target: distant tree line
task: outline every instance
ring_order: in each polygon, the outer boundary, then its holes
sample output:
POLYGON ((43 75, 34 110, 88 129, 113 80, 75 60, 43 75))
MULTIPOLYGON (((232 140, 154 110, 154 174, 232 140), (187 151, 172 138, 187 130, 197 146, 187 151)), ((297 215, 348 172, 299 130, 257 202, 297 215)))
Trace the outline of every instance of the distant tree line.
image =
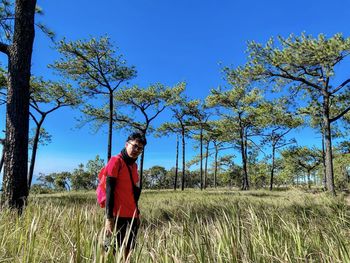
MULTIPOLYGON (((282 151, 280 156, 275 161, 275 167, 276 177, 274 183, 275 187, 283 189, 294 187, 303 187, 307 189, 316 188, 322 189, 324 182, 322 160, 322 153, 320 149, 296 146, 292 146, 282 151)), ((40 174, 31 189, 31 193, 48 193, 66 191, 95 190, 98 182, 97 175, 101 169, 105 164, 104 160, 98 156, 93 160, 88 161, 86 165, 80 163, 74 171, 57 172, 46 174, 40 174)), ((235 163, 233 155, 224 155, 217 160, 217 167, 213 161, 205 170, 204 175, 206 188, 224 187, 238 189, 242 187, 242 181, 243 169, 241 165, 235 163)), ((181 178, 176 176, 176 167, 168 169, 162 166, 157 165, 144 170, 144 176, 143 185, 145 189, 174 189, 174 183, 181 185, 181 178)), ((263 160, 259 160, 251 154, 249 164, 250 185, 254 189, 270 188, 270 172, 272 168, 272 164, 267 159, 263 160)), ((350 154, 343 147, 335 149, 334 168, 335 166, 335 185, 338 190, 348 190, 350 185, 350 170, 348 165, 350 161, 350 154)), ((199 160, 196 158, 186 164, 186 188, 192 188, 201 189, 201 184, 200 169, 190 169, 191 165, 195 164, 199 160)))
POLYGON ((89 190, 96 189, 98 182, 98 175, 100 171, 105 164, 104 160, 97 155, 94 160, 89 160, 86 165, 80 163, 77 168, 72 171, 57 172, 46 174, 40 174, 37 179, 35 184, 32 185, 31 192, 34 193, 49 193, 54 191, 89 190))

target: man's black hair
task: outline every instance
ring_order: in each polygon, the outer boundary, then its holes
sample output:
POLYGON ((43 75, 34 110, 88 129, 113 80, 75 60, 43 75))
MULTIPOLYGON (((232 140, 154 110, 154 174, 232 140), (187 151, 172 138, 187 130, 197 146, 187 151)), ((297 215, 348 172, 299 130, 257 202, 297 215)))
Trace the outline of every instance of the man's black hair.
POLYGON ((133 132, 135 133, 130 134, 128 138, 127 137, 127 141, 132 141, 134 140, 140 143, 144 146, 147 144, 147 141, 144 135, 138 132, 133 132))

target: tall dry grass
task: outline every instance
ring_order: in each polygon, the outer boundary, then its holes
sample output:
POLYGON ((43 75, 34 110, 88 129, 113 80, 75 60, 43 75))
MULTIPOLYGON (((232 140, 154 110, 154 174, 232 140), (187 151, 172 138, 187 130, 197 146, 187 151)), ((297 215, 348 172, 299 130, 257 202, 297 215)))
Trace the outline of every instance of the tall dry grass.
MULTIPOLYGON (((183 192, 163 191, 151 191, 143 193, 141 198, 142 224, 138 237, 138 243, 132 255, 131 262, 350 262, 350 215, 349 208, 343 197, 332 198, 323 193, 311 194, 297 190, 276 192, 260 191, 210 190, 201 192, 193 190, 183 192)), ((6 209, 0 213, 0 262, 122 262, 122 254, 104 254, 102 249, 104 212, 96 203, 94 193, 66 193, 62 194, 33 196, 27 208, 21 217, 6 209)))

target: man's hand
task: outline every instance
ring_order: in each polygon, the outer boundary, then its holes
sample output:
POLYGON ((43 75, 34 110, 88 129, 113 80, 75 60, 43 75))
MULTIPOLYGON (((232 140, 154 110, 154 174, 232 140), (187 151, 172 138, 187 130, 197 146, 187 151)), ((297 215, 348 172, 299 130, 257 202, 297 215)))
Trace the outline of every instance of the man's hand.
POLYGON ((114 219, 112 218, 110 219, 106 219, 105 227, 106 235, 108 236, 112 235, 114 227, 114 219))

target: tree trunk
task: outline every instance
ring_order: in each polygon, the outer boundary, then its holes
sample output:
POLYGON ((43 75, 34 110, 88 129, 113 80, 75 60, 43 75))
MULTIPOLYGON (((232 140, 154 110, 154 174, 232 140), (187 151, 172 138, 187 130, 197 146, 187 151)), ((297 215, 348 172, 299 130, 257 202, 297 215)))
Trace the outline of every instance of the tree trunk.
POLYGON ((245 190, 249 190, 249 185, 248 168, 248 145, 247 145, 248 143, 246 131, 247 132, 245 129, 244 143, 244 147, 245 159, 244 164, 245 162, 244 169, 245 177, 245 181, 246 187, 245 185, 245 190))
POLYGON ((202 191, 203 189, 203 129, 201 126, 200 135, 200 187, 202 191))
POLYGON ((142 190, 143 174, 144 157, 145 149, 145 145, 141 155, 140 166, 140 189, 142 190))
POLYGON ((325 94, 323 98, 323 120, 324 124, 325 140, 325 158, 326 170, 327 184, 327 188, 330 193, 334 196, 336 195, 334 183, 333 167, 332 148, 331 128, 330 126, 329 105, 329 95, 325 94))
POLYGON ((182 181, 181 188, 182 192, 184 190, 185 182, 185 132, 183 127, 182 132, 182 181))
POLYGON ((177 188, 178 169, 178 164, 179 148, 179 138, 177 134, 176 139, 176 161, 175 172, 174 187, 175 192, 177 188))
POLYGON ((324 130, 321 126, 322 140, 322 157, 323 173, 324 177, 323 178, 323 187, 326 192, 327 190, 327 179, 326 170, 325 153, 325 141, 324 130))
POLYGON ((270 185, 270 191, 272 191, 273 187, 274 172, 275 166, 275 149, 276 151, 274 144, 272 147, 272 166, 271 170, 270 185))
POLYGON ((248 174, 247 169, 247 156, 246 141, 244 128, 242 127, 240 131, 241 150, 242 159, 243 169, 243 175, 242 190, 249 190, 248 174))
POLYGON ((307 170, 307 175, 308 185, 308 189, 311 189, 311 174, 310 176, 311 172, 310 170, 307 170))
POLYGON ((114 108, 113 99, 113 92, 110 92, 109 97, 109 120, 108 137, 108 141, 107 158, 107 163, 111 157, 112 147, 112 143, 113 125, 113 112, 114 108))
POLYGON ((41 119, 36 128, 35 137, 34 137, 32 153, 30 165, 28 177, 28 191, 30 190, 32 181, 34 168, 35 164, 36 156, 38 145, 40 134, 40 130, 45 118, 45 115, 43 115, 41 119))
POLYGON ((217 186, 217 178, 218 162, 218 151, 219 153, 218 147, 215 141, 214 145, 215 143, 215 156, 214 165, 215 163, 214 172, 214 188, 218 187, 217 186))
POLYGON ((2 154, 0 162, 0 174, 1 172, 3 167, 4 161, 5 149, 5 145, 3 139, 2 141, 3 149, 2 150, 2 154))
POLYGON ((4 171, 3 190, 4 190, 2 199, 10 208, 17 208, 20 214, 27 200, 28 192, 27 176, 28 166, 28 142, 29 120, 29 96, 32 52, 35 32, 34 29, 34 21, 36 0, 16 0, 15 7, 14 33, 12 45, 9 47, 8 52, 9 59, 8 68, 9 77, 8 78, 7 103, 6 124, 6 141, 5 143, 6 151, 4 159, 5 164, 4 171))
POLYGON ((209 147, 209 141, 208 139, 206 146, 205 162, 205 166, 204 179, 204 189, 208 188, 207 187, 207 181, 208 175, 207 173, 208 169, 207 171, 208 163, 209 147))

